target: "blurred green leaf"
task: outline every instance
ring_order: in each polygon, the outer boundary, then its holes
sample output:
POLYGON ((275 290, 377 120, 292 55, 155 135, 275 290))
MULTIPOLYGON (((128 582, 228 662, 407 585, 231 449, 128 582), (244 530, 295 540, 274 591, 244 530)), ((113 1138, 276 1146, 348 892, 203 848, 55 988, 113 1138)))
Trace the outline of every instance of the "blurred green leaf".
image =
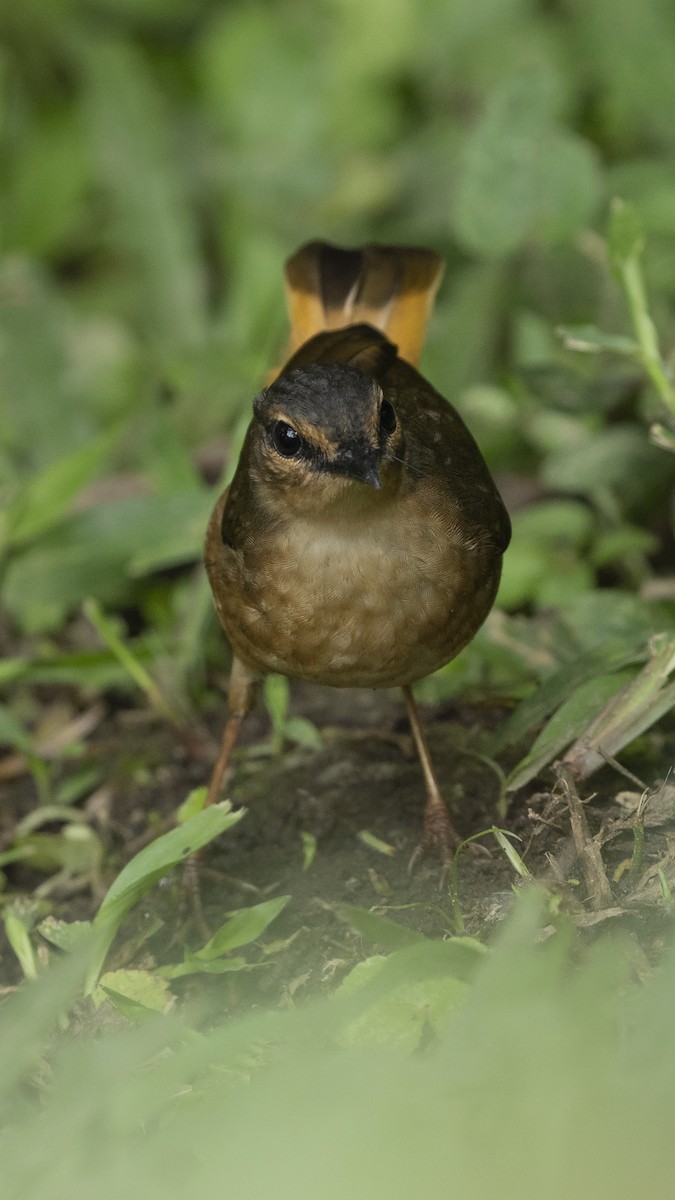
POLYGON ((668 681, 675 670, 675 636, 662 633, 651 639, 649 659, 638 674, 628 679, 624 687, 610 697, 603 708, 582 732, 565 756, 565 762, 569 764, 576 779, 585 779, 604 764, 607 755, 615 757, 628 745, 675 706, 675 683, 668 681))
POLYGON ((144 1019, 153 1013, 168 1011, 174 999, 166 981, 148 971, 127 968, 104 973, 92 995, 92 1001, 97 1008, 107 996, 122 1014, 132 1020, 144 1019))
POLYGON ((110 501, 65 519, 11 560, 4 579, 3 594, 6 607, 21 627, 32 632, 55 628, 69 611, 78 607, 86 595, 96 595, 101 603, 120 603, 133 592, 134 570, 138 570, 137 556, 149 553, 148 548, 157 545, 163 565, 198 559, 211 500, 206 491, 196 490, 110 501))
POLYGON ((567 349, 584 352, 599 353, 605 351, 635 357, 639 352, 639 345, 635 340, 619 335, 606 333, 596 327, 588 325, 581 326, 563 326, 558 329, 558 334, 562 339, 567 349))
POLYGON ((282 675, 271 673, 266 675, 263 684, 263 691, 265 703, 272 725, 274 734, 283 739, 285 724, 290 702, 290 686, 287 678, 282 675))
POLYGON ((509 611, 526 603, 562 605, 572 596, 587 591, 593 584, 592 571, 579 557, 590 540, 595 526, 595 517, 587 506, 573 500, 543 501, 514 515, 512 544, 505 560, 497 602, 509 611))
POLYGON ((97 475, 108 462, 120 436, 120 428, 115 428, 50 464, 40 474, 33 477, 23 488, 19 496, 9 508, 6 535, 8 542, 14 546, 30 540, 44 533, 59 522, 80 490, 97 475))
POLYGON ((624 524, 615 529, 607 531, 597 537, 594 543, 592 551, 593 566, 600 568, 612 563, 619 563, 636 554, 653 554, 657 552, 659 543, 655 535, 635 525, 624 524))
POLYGON ((495 733, 487 736, 485 749, 494 755, 509 746, 516 746, 529 734, 538 729, 550 714, 565 704, 570 697, 589 681, 613 671, 619 671, 629 665, 644 661, 648 652, 642 635, 632 643, 628 640, 607 640, 592 648, 588 648, 577 658, 564 663, 546 677, 517 707, 495 733))
POLYGON ((419 933, 366 909, 355 906, 342 904, 339 908, 338 912, 342 919, 364 937, 376 945, 388 951, 393 951, 405 946, 427 940, 419 933))
MULTIPOLYGON (((392 989, 388 995, 376 1001, 343 1029, 339 1041, 346 1046, 370 1047, 380 1045, 397 1046, 411 1052, 418 1048, 423 1037, 440 1028, 447 1016, 462 1001, 467 985, 463 981, 449 977, 445 979, 411 980, 392 989)), ((384 957, 374 956, 356 965, 336 991, 339 998, 352 997, 381 975, 387 961, 384 957)))
POLYGON ((543 465, 542 476, 548 486, 562 491, 592 496, 602 488, 617 490, 624 512, 633 512, 636 507, 653 504, 673 480, 673 466, 666 454, 650 444, 638 428, 625 424, 617 424, 600 432, 586 435, 576 446, 563 447, 550 455, 543 465))
POLYGON ((77 236, 82 235, 86 209, 86 194, 91 185, 90 167, 79 110, 75 105, 53 105, 35 115, 33 121, 28 123, 16 148, 18 152, 7 173, 7 199, 5 208, 4 239, 6 247, 52 258, 75 246, 77 236))
POLYGON ((16 838, 8 852, 14 861, 22 861, 34 869, 51 875, 61 871, 68 877, 84 876, 90 879, 97 874, 103 855, 102 843, 92 829, 80 822, 71 822, 64 823, 59 833, 27 833, 16 838))
POLYGON ((115 234, 134 271, 137 285, 136 315, 148 337, 163 346, 189 344, 204 336, 205 271, 200 263, 194 227, 190 219, 185 179, 181 175, 172 139, 172 128, 164 100, 144 62, 139 48, 109 34, 84 38, 81 45, 84 80, 84 111, 96 155, 100 183, 112 205, 115 234))
POLYGON ((70 343, 76 323, 63 294, 37 265, 16 255, 0 258, 0 331, 2 335, 2 385, 0 389, 0 445, 7 453, 14 475, 20 477, 43 468, 64 454, 69 454, 99 431, 97 415, 89 399, 71 385, 72 349, 70 343))
POLYGON ((38 975, 38 962, 27 925, 18 909, 14 907, 7 907, 3 913, 3 921, 6 938, 11 948, 18 960, 25 979, 34 981, 38 975))
POLYGON ((317 840, 315 835, 302 830, 300 834, 303 854, 303 870, 308 870, 315 858, 317 849, 317 840))
POLYGON ((490 95, 484 113, 467 140, 459 176, 453 222, 455 231, 462 244, 476 253, 492 256, 512 252, 532 236, 553 242, 569 235, 588 221, 597 205, 600 191, 598 167, 591 146, 556 127, 560 81, 544 69, 532 68, 502 82, 490 95))
POLYGON ((507 781, 508 791, 516 791, 533 778, 579 736, 612 696, 634 675, 629 672, 617 672, 611 674, 595 675, 579 686, 558 709, 535 740, 528 753, 509 774, 507 781))
POLYGON ((21 723, 10 709, 4 705, 0 705, 0 745, 9 746, 17 750, 32 753, 32 741, 21 723))
POLYGON ((284 726, 284 736, 299 745, 304 746, 310 749, 319 750, 323 748, 323 740, 319 731, 313 723, 304 717, 295 716, 287 719, 284 726))
POLYGON ((37 930, 44 939, 61 950, 71 953, 83 946, 91 936, 92 926, 90 921, 74 921, 70 922, 58 919, 53 916, 48 916, 38 924, 37 930))
POLYGON ((564 627, 573 634, 574 644, 577 648, 602 653, 602 647, 616 639, 634 648, 645 647, 652 636, 664 629, 675 630, 675 607, 671 605, 648 604, 642 597, 617 588, 592 590, 571 600, 559 617, 564 627))
POLYGON ((595 523, 593 512, 585 505, 575 500, 544 500, 515 514, 513 521, 515 542, 528 541, 544 544, 555 543, 579 547, 589 540, 594 529, 595 523))

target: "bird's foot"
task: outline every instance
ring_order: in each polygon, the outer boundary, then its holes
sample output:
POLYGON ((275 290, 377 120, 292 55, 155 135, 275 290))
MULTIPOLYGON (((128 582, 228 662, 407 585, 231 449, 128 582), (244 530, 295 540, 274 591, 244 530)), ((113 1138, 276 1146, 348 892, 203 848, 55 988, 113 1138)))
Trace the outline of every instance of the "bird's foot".
MULTIPOLYGON (((444 891, 449 877, 456 851, 464 841, 454 825, 444 802, 436 797, 428 799, 424 813, 424 832, 422 840, 415 848, 408 863, 408 874, 412 874, 423 858, 430 854, 438 855, 441 862, 441 870, 439 882, 439 891, 444 891)), ((465 847, 467 852, 473 857, 483 859, 492 857, 486 847, 478 842, 468 842, 465 847)))
POLYGON ((201 853, 197 852, 185 861, 182 868, 182 876, 180 882, 180 890, 178 930, 181 941, 187 941, 190 931, 195 932, 204 941, 208 941, 211 937, 213 932, 207 922, 204 913, 201 886, 201 853))

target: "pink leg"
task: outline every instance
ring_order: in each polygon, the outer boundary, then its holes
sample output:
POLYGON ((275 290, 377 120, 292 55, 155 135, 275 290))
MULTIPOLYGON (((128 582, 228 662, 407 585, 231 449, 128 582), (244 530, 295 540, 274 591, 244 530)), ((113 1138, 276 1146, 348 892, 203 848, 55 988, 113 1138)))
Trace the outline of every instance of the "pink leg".
POLYGON ((440 791, 435 775, 427 741, 410 686, 403 686, 403 692, 412 733, 424 778, 427 797, 424 812, 424 835, 422 843, 415 849, 408 869, 413 870, 426 851, 431 849, 439 853, 445 870, 452 860, 452 852, 462 840, 452 821, 440 791))

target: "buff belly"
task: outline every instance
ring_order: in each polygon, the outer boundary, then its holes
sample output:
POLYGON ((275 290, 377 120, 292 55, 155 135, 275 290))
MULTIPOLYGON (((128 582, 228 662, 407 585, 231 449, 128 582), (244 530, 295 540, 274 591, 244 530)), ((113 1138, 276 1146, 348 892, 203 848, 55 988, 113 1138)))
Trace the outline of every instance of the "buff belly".
POLYGON ((412 683, 444 665, 471 639, 491 606, 499 577, 486 569, 482 557, 432 539, 435 551, 430 564, 428 529, 422 551, 402 551, 399 528, 395 552, 385 536, 377 540, 311 535, 295 526, 292 535, 277 538, 274 546, 255 548, 237 562, 217 600, 220 619, 236 654, 251 667, 332 686, 377 688, 412 683))

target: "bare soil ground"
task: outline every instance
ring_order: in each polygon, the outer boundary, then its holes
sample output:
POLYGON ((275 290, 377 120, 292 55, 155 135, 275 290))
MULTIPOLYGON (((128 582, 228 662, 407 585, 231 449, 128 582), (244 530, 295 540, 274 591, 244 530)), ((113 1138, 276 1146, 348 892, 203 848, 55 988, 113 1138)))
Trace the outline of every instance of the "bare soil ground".
MULTIPOLYGON (((372 952, 343 920, 342 904, 371 908, 432 938, 458 931, 448 890, 439 893, 439 862, 427 856, 409 875, 408 861, 420 838, 424 795, 421 773, 408 735, 403 705, 396 693, 342 692, 294 684, 293 711, 310 719, 322 731, 324 749, 289 748, 275 757, 256 752, 269 736, 268 718, 258 710, 248 720, 226 793, 235 805, 247 807, 246 818, 207 849, 200 864, 201 892, 208 926, 218 928, 228 912, 276 895, 289 894, 292 900, 259 945, 246 950, 254 970, 207 980, 207 1008, 220 1012, 250 1006, 295 1002, 330 988, 364 954, 372 952), (303 861, 303 833, 316 838, 316 855, 308 867, 303 861), (383 853, 363 838, 363 831, 387 844, 392 853, 383 853)), ((492 768, 470 754, 478 734, 500 722, 503 709, 449 704, 423 712, 439 780, 460 831, 465 837, 498 823, 520 836, 518 847, 534 877, 554 886, 580 925, 620 928, 623 936, 636 937, 646 957, 658 952, 664 916, 653 903, 626 909, 621 900, 621 882, 612 883, 613 901, 587 905, 588 888, 564 803, 551 800, 551 786, 517 795, 505 817, 497 815, 498 781, 492 768)), ((110 786, 92 821, 106 847, 102 879, 51 900, 52 911, 67 920, 91 917, 107 884, 154 827, 161 828, 190 790, 208 780, 209 754, 192 754, 148 713, 119 709, 91 737, 87 753, 109 764, 110 786)), ((129 917, 113 953, 111 965, 149 966, 177 957, 181 940, 203 941, 186 918, 182 880, 179 874, 155 887, 129 917)), ((510 907, 517 876, 492 839, 489 857, 462 856, 458 867, 458 900, 467 933, 489 939, 510 907)), ((614 823, 602 849, 609 874, 633 852, 630 825, 615 798, 621 786, 609 770, 603 772, 591 803, 584 806, 590 838, 614 823)), ((5 846, 15 821, 36 804, 32 781, 26 776, 5 787, 0 836, 5 846)), ((669 844, 666 826, 647 829, 646 864, 661 859, 669 844)), ((28 893, 42 877, 22 866, 8 867, 8 890, 28 893)), ((17 982, 17 963, 5 942, 0 946, 0 984, 17 982)), ((202 994, 205 980, 179 982, 183 994, 202 994)), ((213 718, 214 745, 220 731, 218 713, 213 718)))

